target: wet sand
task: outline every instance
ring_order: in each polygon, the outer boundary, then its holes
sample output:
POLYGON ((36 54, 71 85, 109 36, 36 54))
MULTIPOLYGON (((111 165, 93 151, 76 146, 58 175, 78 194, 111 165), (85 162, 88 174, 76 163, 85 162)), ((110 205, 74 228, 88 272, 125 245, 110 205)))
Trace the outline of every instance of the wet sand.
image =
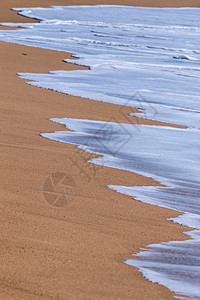
MULTIPOLYGON (((53 141, 40 137, 40 133, 64 130, 64 126, 48 121, 52 117, 68 117, 109 121, 114 117, 120 122, 137 123, 139 119, 128 116, 130 109, 126 107, 122 115, 120 106, 74 97, 27 85, 17 77, 16 72, 46 72, 59 69, 81 69, 81 67, 61 62, 66 58, 70 58, 72 54, 0 42, 1 51, 0 94, 1 109, 0 114, 1 125, 0 130, 1 163, 0 192, 0 216, 1 220, 0 233, 1 242, 0 261, 0 299, 7 299, 137 299, 172 299, 174 294, 167 289, 143 278, 136 268, 125 265, 123 261, 148 244, 171 240, 182 240, 188 237, 181 233, 188 229, 184 227, 165 220, 168 218, 178 216, 176 212, 135 201, 130 197, 116 193, 106 188, 106 184, 127 185, 159 185, 154 180, 128 172, 106 168, 94 169, 85 161, 86 155, 74 146, 53 141), (43 185, 46 179, 62 172, 75 180, 76 194, 72 202, 61 208, 49 204, 43 193, 43 185)), ((15 7, 84 4, 117 4, 138 5, 137 1, 66 1, 62 0, 48 1, 30 0, 28 6, 25 0, 9 1, 0 4, 0 22, 21 22, 34 21, 19 16, 8 8, 15 7)), ((157 1, 142 1, 140 5, 157 6, 157 1)), ((184 2, 188 7, 190 1, 177 1, 177 7, 184 2)), ((143 123, 154 124, 151 120, 144 120, 143 123)), ((163 2, 163 6, 169 6, 170 1, 163 2)), ((197 1, 192 4, 197 7, 197 1)), ((89 154, 89 158, 96 157, 89 154)))

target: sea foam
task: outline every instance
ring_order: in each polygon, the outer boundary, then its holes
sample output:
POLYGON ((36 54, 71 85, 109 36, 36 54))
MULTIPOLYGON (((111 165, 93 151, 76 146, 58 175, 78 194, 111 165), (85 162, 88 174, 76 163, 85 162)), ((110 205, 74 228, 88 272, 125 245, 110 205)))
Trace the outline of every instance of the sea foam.
MULTIPOLYGON (((186 126, 187 128, 139 125, 71 119, 51 119, 64 125, 73 132, 67 131, 43 134, 43 136, 57 141, 75 144, 86 151, 103 155, 103 160, 98 157, 90 162, 129 171, 153 178, 165 186, 140 187, 132 186, 109 186, 112 190, 132 196, 137 200, 176 210, 184 214, 171 221, 198 229, 189 233, 191 240, 164 243, 149 246, 132 259, 126 260, 127 264, 138 267, 145 277, 152 281, 157 282, 178 293, 181 300, 185 294, 192 299, 200 296, 200 210, 199 206, 200 198, 200 130, 200 32, 199 17, 200 9, 182 8, 177 9, 139 8, 116 6, 105 6, 55 7, 19 9, 24 16, 40 19, 40 23, 19 24, 27 29, 0 31, 0 40, 32 46, 74 53, 78 60, 65 60, 69 62, 89 66, 91 70, 71 71, 53 71, 48 74, 34 74, 20 73, 19 77, 31 80, 28 84, 99 101, 139 108, 140 112, 132 115, 186 126)), ((9 27, 17 24, 6 23, 9 27)))

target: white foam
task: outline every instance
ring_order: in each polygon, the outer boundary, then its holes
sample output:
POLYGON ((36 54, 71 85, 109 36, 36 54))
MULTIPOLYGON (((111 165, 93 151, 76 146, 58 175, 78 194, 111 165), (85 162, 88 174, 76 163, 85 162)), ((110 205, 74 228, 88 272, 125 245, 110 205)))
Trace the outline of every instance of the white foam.
POLYGON ((108 186, 118 192, 133 196, 137 200, 177 210, 184 213, 172 221, 199 229, 189 233, 191 240, 165 243, 148 246, 145 251, 138 254, 136 259, 129 260, 125 263, 137 266, 148 279, 164 285, 181 295, 186 295, 191 298, 200 297, 200 258, 199 254, 200 240, 200 211, 199 207, 200 193, 200 178, 199 174, 200 160, 200 42, 199 8, 172 9, 138 8, 116 6, 66 7, 15 9, 21 10, 20 14, 42 20, 40 23, 18 24, 6 23, 10 26, 23 26, 27 29, 0 31, 0 40, 44 48, 72 52, 80 60, 66 60, 71 62, 89 66, 91 70, 73 71, 54 71, 49 74, 18 74, 23 78, 33 81, 29 84, 95 100, 119 104, 123 106, 138 107, 142 113, 131 115, 188 126, 188 129, 124 124, 71 119, 52 119, 65 125, 74 132, 67 131, 44 134, 42 136, 63 142, 72 143, 87 151, 103 155, 103 159, 97 158, 90 162, 126 170, 153 178, 167 187, 144 187, 134 186, 130 187, 108 186))
MULTIPOLYGON (((200 180, 199 175, 200 163, 200 155, 199 151, 200 143, 200 132, 196 129, 180 129, 167 127, 155 126, 122 124, 116 123, 84 120, 70 119, 67 118, 63 119, 52 119, 52 121, 63 124, 72 131, 66 131, 42 134, 42 136, 62 142, 75 144, 86 151, 103 155, 103 158, 97 158, 90 161, 92 163, 125 170, 135 172, 142 175, 151 177, 168 187, 148 186, 141 187, 139 186, 125 187, 119 186, 109 186, 110 188, 122 193, 132 196, 138 200, 148 203, 174 209, 183 212, 184 214, 171 220, 180 224, 200 229, 200 209, 199 205, 200 193, 200 180)), ((145 252, 140 252, 137 259, 130 259, 125 262, 135 266, 150 280, 164 285, 176 292, 181 294, 185 294, 191 297, 198 297, 200 294, 199 284, 200 278, 200 258, 199 254, 200 240, 200 230, 187 233, 193 239, 180 242, 171 242, 148 246, 145 252)))
POLYGON ((170 122, 199 128, 200 103, 199 99, 200 89, 200 45, 199 9, 168 9, 136 8, 117 6, 110 6, 74 7, 54 7, 46 9, 42 8, 22 9, 21 14, 42 20, 41 23, 31 24, 16 24, 28 28, 14 31, 0 31, 1 40, 39 47, 72 52, 81 59, 77 61, 67 60, 71 62, 90 66, 90 71, 57 71, 50 74, 20 74, 21 77, 35 81, 30 84, 96 100, 103 101, 136 107, 144 107, 146 112, 139 117, 149 117, 155 120, 170 122), (134 95, 136 91, 142 94, 142 99, 135 99, 134 95), (151 105, 157 113, 152 115, 151 105), (121 86, 119 90, 115 87, 121 86))

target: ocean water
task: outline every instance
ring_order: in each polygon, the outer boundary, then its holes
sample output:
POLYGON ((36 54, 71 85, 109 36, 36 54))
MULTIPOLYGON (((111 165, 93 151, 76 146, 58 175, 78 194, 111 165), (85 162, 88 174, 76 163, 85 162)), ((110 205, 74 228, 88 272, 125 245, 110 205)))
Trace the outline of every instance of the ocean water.
MULTIPOLYGON (((138 117, 147 118, 186 126, 187 128, 125 124, 65 118, 57 119, 55 115, 52 121, 63 124, 72 131, 66 131, 42 134, 42 136, 62 142, 75 144, 86 151, 103 155, 103 159, 96 158, 89 162, 129 171, 153 178, 165 186, 140 187, 132 186, 111 186, 108 181, 108 187, 118 192, 132 196, 137 200, 176 210, 183 213, 179 217, 169 220, 195 228, 186 237, 186 241, 169 242, 148 246, 135 256, 125 262, 138 268, 148 280, 162 284, 178 294, 180 299, 200 299, 200 132, 200 9, 194 8, 165 9, 153 8, 137 8, 118 6, 105 6, 59 7, 55 6, 47 9, 41 8, 20 9, 22 14, 28 17, 40 19, 41 23, 16 24, 26 29, 0 31, 0 40, 4 41, 74 53, 78 60, 66 60, 70 62, 89 66, 91 70, 69 71, 58 70, 45 74, 18 74, 22 78, 32 80, 28 84, 99 101, 108 102, 125 106, 136 107, 142 112, 134 115, 138 117)), ((5 23, 11 27, 17 25, 5 23)))

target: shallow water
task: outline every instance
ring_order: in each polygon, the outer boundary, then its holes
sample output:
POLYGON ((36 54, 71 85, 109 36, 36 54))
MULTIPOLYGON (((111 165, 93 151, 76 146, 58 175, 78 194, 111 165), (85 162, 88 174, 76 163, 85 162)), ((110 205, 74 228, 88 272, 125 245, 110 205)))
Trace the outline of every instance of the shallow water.
MULTIPOLYGON (((148 203, 178 210, 178 211, 187 213, 173 220, 178 223, 200 229, 200 209, 199 205, 200 193, 200 182, 199 178, 200 158, 200 147, 199 130, 195 129, 179 129, 167 127, 140 125, 139 130, 135 130, 135 126, 128 124, 109 123, 105 122, 73 119, 52 119, 52 121, 63 124, 73 132, 67 131, 42 134, 45 137, 62 142, 75 144, 86 151, 103 155, 103 158, 96 158, 91 160, 92 163, 130 171, 153 178, 168 187, 158 187, 154 186, 136 187, 109 186, 110 188, 122 193, 132 196, 136 199, 148 203)), ((200 270, 200 257, 199 253, 200 245, 200 230, 195 230, 188 233, 192 239, 187 241, 163 243, 159 245, 151 245, 146 248, 147 251, 138 254, 139 259, 128 259, 126 263, 138 267, 147 278, 154 282, 158 282, 166 286, 172 290, 193 297, 199 296, 200 270)))
MULTIPOLYGON (((191 240, 150 245, 135 258, 127 260, 126 263, 138 267, 145 277, 152 281, 157 282, 182 295, 187 295, 192 299, 200 296, 200 210, 199 206, 200 198, 200 138, 200 38, 199 9, 168 9, 136 8, 116 6, 102 6, 86 7, 63 7, 24 9, 22 13, 27 16, 41 19, 42 23, 22 24, 27 28, 14 31, 0 31, 0 40, 75 53, 79 60, 70 62, 89 66, 91 70, 71 71, 55 71, 48 74, 19 74, 22 78, 33 80, 29 84, 54 90, 65 93, 111 103, 120 104, 123 111, 123 106, 138 107, 142 113, 133 115, 188 126, 187 130, 168 127, 125 124, 72 119, 51 119, 65 125, 74 132, 66 131, 46 134, 42 136, 63 142, 72 143, 87 151, 103 155, 103 159, 93 159, 90 163, 101 164, 115 168, 127 170, 153 178, 167 187, 136 187, 133 182, 133 187, 109 186, 112 190, 133 196, 137 200, 177 210, 185 213, 172 221, 198 229, 189 233, 191 240)), ((6 24, 12 26, 17 24, 6 24)))

